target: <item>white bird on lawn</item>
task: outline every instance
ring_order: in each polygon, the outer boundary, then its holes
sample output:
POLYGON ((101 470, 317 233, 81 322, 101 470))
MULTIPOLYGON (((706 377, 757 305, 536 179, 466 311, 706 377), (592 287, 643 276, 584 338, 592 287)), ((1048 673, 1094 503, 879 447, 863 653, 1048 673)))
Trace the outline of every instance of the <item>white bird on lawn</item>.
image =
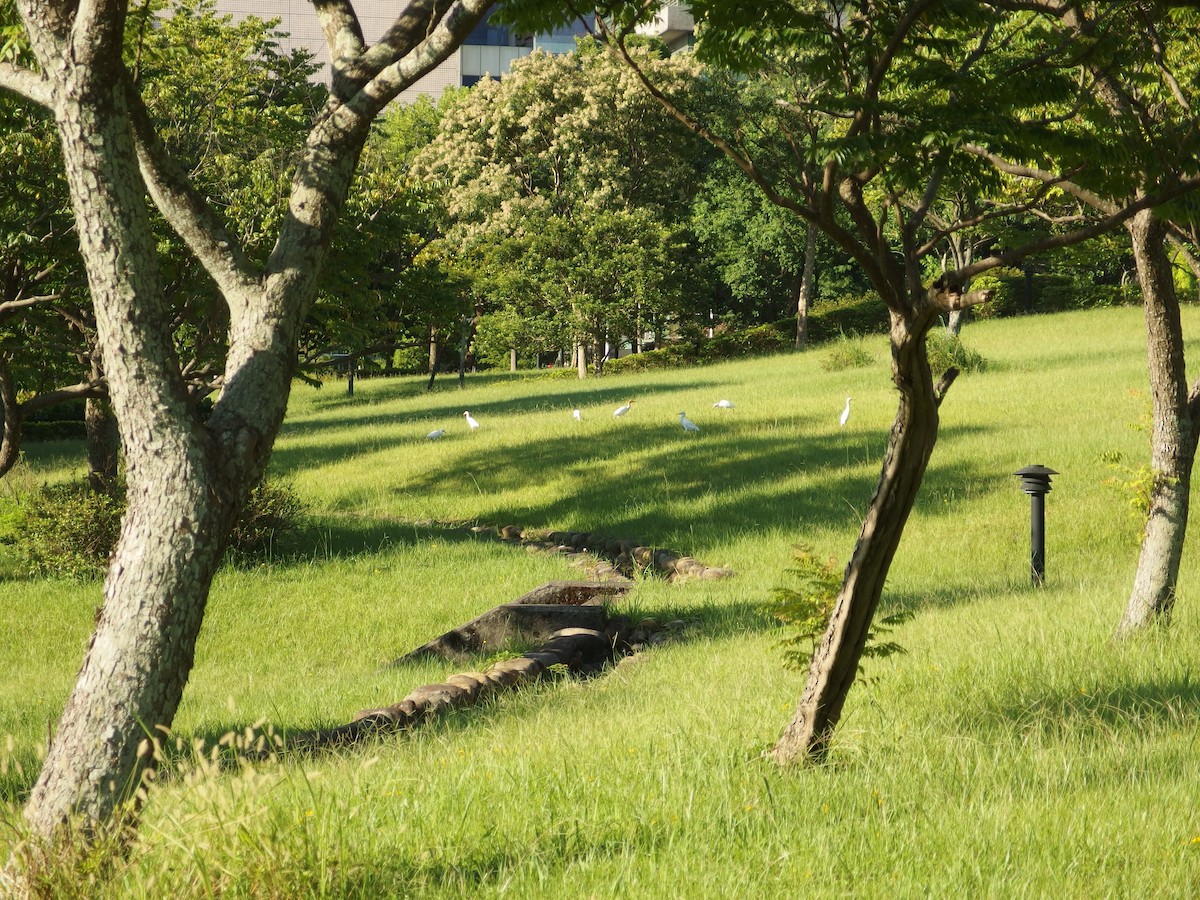
POLYGON ((577 422, 582 420, 581 410, 579 408, 575 408, 572 413, 573 417, 577 422))
POLYGON ((467 411, 463 412, 467 424, 472 431, 478 428, 480 423, 467 411))
POLYGON ((681 411, 679 414, 680 418, 680 423, 684 430, 689 433, 693 432, 698 433, 701 429, 693 422, 687 418, 686 413, 681 411))
POLYGON ((623 416, 628 412, 635 401, 633 400, 629 400, 623 405, 614 410, 613 415, 615 417, 619 417, 623 416))
POLYGON ((436 440, 444 436, 446 430, 442 429, 437 429, 430 432, 427 436, 427 440, 436 440))
POLYGON ((735 404, 728 400, 723 399, 713 404, 713 408, 728 409, 735 409, 735 404))
POLYGON ((844 427, 847 423, 850 417, 852 397, 847 397, 846 400, 845 406, 841 414, 839 421, 839 426, 844 427))

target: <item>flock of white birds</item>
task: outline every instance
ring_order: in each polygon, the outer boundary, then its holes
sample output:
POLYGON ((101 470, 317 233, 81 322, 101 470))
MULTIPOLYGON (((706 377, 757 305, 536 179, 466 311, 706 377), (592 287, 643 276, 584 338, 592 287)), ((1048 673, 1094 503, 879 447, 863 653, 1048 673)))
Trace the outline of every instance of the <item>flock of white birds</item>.
MULTIPOLYGON (((700 433, 700 427, 687 417, 686 412, 680 411, 679 416, 679 422, 685 433, 700 433)), ((845 427, 850 417, 852 397, 847 397, 844 408, 839 418, 839 427, 845 427)), ((624 417, 629 412, 636 401, 631 399, 614 410, 612 414, 614 418, 624 417)), ((474 418, 469 411, 464 411, 463 415, 469 430, 473 432, 480 427, 479 421, 474 418)), ((726 399, 722 399, 713 404, 713 408, 728 410, 737 408, 734 403, 726 399)), ((446 434, 445 429, 435 429, 427 435, 427 440, 438 440, 446 434)), ((572 416, 575 421, 581 422, 583 418, 581 409, 577 407, 572 410, 572 416)))

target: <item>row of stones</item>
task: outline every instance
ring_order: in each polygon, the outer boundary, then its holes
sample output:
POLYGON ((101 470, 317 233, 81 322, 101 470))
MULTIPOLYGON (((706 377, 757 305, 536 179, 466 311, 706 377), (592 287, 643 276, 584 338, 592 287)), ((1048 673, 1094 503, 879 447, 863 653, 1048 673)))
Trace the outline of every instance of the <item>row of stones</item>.
POLYGON ((560 531, 545 533, 522 529, 514 525, 505 525, 495 531, 502 540, 522 543, 536 550, 566 555, 572 563, 586 570, 590 576, 599 580, 630 577, 638 571, 656 571, 675 581, 691 578, 714 580, 730 577, 733 573, 731 569, 709 566, 689 556, 685 556, 668 549, 658 549, 641 545, 626 539, 613 538, 590 532, 560 531))
POLYGON ((465 672, 451 675, 444 682, 420 686, 396 704, 361 711, 348 724, 291 736, 287 743, 289 750, 306 750, 350 744, 369 735, 406 729, 448 710, 474 705, 501 691, 512 690, 543 677, 556 666, 577 674, 593 674, 621 657, 642 650, 649 644, 664 643, 672 632, 680 631, 687 626, 681 619, 661 625, 656 619, 646 619, 634 624, 627 616, 617 616, 608 621, 603 631, 584 628, 568 628, 555 632, 539 649, 494 664, 482 672, 465 672))

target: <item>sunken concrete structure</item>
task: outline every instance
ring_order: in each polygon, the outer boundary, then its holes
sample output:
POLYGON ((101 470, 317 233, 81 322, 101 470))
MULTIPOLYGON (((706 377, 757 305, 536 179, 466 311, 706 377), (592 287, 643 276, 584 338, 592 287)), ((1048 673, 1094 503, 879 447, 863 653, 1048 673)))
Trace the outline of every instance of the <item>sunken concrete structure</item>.
POLYGON ((544 642, 561 630, 571 628, 603 632, 608 622, 606 602, 626 593, 634 584, 626 581, 591 582, 560 581, 545 584, 509 603, 500 605, 428 642, 394 661, 395 665, 433 655, 462 662, 472 654, 497 652, 516 641, 526 645, 544 642))

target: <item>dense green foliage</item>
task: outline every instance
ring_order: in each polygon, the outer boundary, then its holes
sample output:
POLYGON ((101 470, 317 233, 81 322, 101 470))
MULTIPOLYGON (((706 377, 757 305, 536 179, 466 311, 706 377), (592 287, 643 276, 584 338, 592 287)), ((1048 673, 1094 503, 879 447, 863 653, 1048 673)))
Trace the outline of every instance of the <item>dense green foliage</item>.
MULTIPOLYGON (((106 571, 110 554, 116 544, 125 507, 123 484, 108 490, 94 490, 85 483, 73 482, 44 486, 19 497, 0 531, 0 541, 11 546, 19 571, 39 577, 98 578, 106 571)), ((277 539, 301 524, 306 505, 288 483, 262 481, 255 486, 228 540, 231 557, 242 560, 264 557, 271 552, 277 539)))

